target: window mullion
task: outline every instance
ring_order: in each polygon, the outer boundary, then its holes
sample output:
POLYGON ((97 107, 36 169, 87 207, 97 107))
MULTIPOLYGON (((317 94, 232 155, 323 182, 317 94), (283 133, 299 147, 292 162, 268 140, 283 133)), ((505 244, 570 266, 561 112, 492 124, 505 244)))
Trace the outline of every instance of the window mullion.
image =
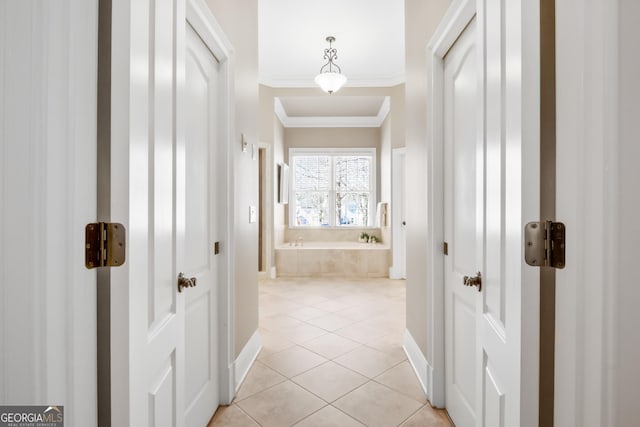
POLYGON ((330 191, 329 189, 330 195, 330 226, 336 226, 336 190, 335 185, 336 187, 335 164, 335 156, 331 155, 330 158, 331 158, 330 165, 331 165, 330 172, 330 191))

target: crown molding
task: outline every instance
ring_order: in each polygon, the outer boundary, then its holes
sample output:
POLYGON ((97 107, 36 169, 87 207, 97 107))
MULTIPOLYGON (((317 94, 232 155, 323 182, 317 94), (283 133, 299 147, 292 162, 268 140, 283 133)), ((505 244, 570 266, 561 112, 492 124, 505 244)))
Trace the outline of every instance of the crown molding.
POLYGON ((325 128, 348 127, 380 127, 390 111, 390 97, 386 96, 376 116, 307 116, 303 117, 297 116, 292 117, 288 116, 279 98, 275 98, 274 110, 277 117, 285 128, 325 128))

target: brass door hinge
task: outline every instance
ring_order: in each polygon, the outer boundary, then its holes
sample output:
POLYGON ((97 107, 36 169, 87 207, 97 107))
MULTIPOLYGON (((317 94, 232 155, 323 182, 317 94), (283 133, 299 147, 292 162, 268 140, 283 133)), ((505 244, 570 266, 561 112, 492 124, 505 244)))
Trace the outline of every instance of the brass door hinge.
POLYGON ((525 260, 528 265, 534 266, 559 268, 561 269, 565 267, 565 225, 560 222, 544 221, 546 222, 531 222, 526 225, 524 230, 525 234, 525 260))
POLYGON ((125 261, 125 253, 126 235, 124 225, 117 223, 109 223, 101 222, 87 224, 85 228, 85 268, 92 269, 98 267, 104 267, 121 266, 125 261))

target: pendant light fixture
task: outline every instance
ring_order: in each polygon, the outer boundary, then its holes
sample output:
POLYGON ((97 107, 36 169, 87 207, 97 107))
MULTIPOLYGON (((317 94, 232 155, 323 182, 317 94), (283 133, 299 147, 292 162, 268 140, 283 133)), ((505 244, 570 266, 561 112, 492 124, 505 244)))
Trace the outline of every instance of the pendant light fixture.
POLYGON ((328 62, 322 66, 319 73, 315 78, 315 83, 324 91, 330 94, 336 92, 346 83, 347 79, 341 72, 340 67, 333 62, 337 57, 337 50, 331 46, 335 39, 335 37, 329 36, 325 38, 330 47, 324 50, 324 58, 328 62))

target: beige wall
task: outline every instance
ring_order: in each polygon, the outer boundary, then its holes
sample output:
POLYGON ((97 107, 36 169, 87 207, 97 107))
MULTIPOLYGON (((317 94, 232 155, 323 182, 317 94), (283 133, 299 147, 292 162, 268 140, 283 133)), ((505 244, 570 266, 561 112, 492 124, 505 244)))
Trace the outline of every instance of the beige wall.
POLYGON ((258 223, 248 223, 249 206, 258 206, 258 162, 252 159, 251 148, 244 154, 241 150, 240 133, 244 134, 250 144, 258 144, 258 102, 259 98, 258 83, 258 25, 257 0, 244 0, 240 3, 222 0, 207 0, 208 5, 234 47, 235 51, 235 99, 236 103, 235 116, 235 137, 230 151, 234 157, 235 237, 235 356, 239 354, 258 327, 258 292, 257 279, 258 223))
POLYGON ((433 363, 427 346, 429 313, 427 307, 426 277, 427 273, 425 268, 427 256, 426 239, 427 226, 426 219, 426 144, 428 120, 426 113, 427 101, 426 97, 427 81, 426 58, 426 46, 429 40, 449 5, 451 0, 405 0, 406 94, 405 118, 406 122, 407 174, 407 258, 406 262, 407 276, 407 328, 429 362, 433 363))

